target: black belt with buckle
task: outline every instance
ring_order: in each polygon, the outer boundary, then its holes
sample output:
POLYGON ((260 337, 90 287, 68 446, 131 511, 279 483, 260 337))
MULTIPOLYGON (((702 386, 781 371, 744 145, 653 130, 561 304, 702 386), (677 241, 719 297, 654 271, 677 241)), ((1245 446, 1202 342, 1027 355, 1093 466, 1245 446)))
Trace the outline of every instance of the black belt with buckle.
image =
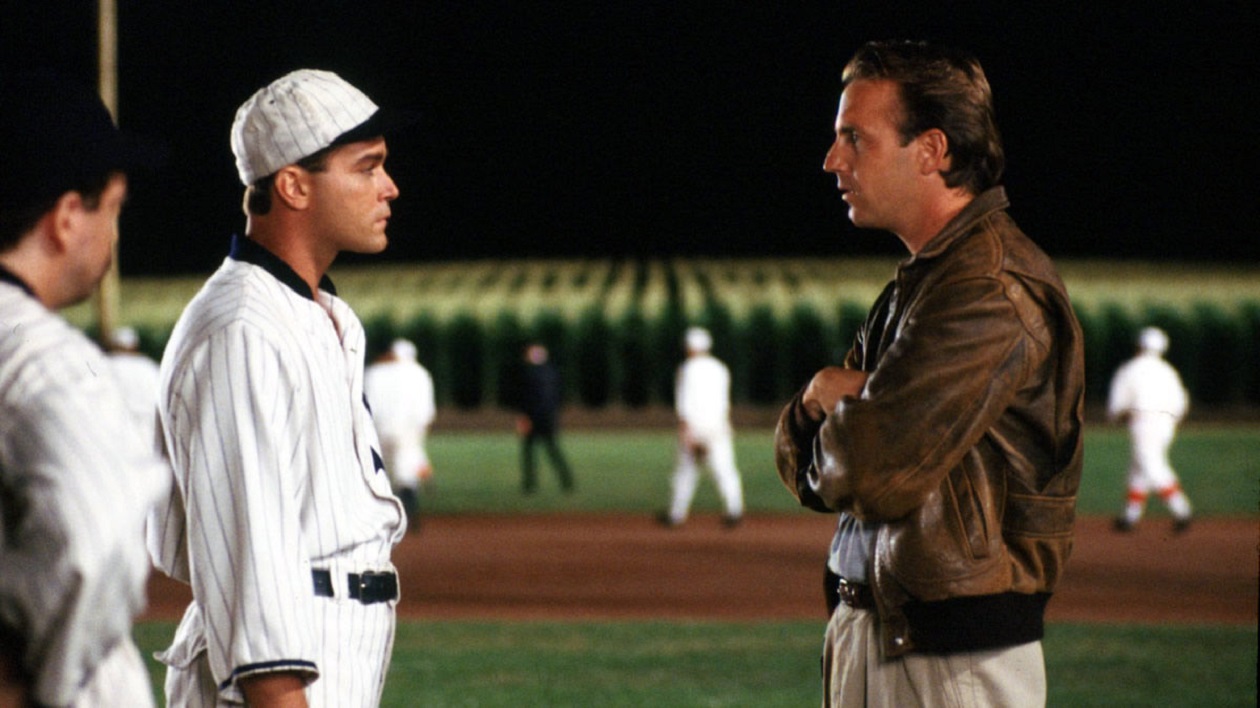
MULTIPOLYGON (((398 596, 397 574, 390 572, 347 573, 348 597, 364 604, 371 604, 396 600, 398 596)), ((312 573, 315 595, 323 597, 335 597, 336 595, 330 571, 315 569, 312 573)))
POLYGON ((876 608, 873 593, 869 585, 849 581, 841 577, 838 581, 838 592, 840 601, 854 609, 871 610, 876 608))

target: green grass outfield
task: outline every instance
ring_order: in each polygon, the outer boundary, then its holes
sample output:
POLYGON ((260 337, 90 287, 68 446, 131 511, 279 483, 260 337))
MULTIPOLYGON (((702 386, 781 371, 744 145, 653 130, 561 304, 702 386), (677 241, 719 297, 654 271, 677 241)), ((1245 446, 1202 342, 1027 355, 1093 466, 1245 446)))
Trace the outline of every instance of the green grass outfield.
MULTIPOLYGON (((819 705, 818 655, 824 623, 820 622, 549 622, 421 621, 401 622, 383 706, 811 706, 819 705)), ((1257 630, 1253 627, 1050 624, 1044 644, 1052 706, 1256 706, 1257 630)), ((559 494, 544 462, 542 492, 526 499, 518 493, 517 440, 508 432, 435 433, 429 446, 437 474, 437 491, 426 500, 429 514, 472 512, 531 513, 602 510, 640 512, 660 509, 667 501, 673 454, 672 431, 571 431, 560 438, 579 479, 577 495, 559 494)), ((1199 515, 1260 517, 1260 425, 1187 425, 1174 447, 1173 460, 1199 515)), ((1087 434, 1086 463, 1079 507, 1082 514, 1114 514, 1122 498, 1128 442, 1122 430, 1098 425, 1087 434)), ((749 508, 753 513, 800 513, 773 475, 769 430, 739 430, 737 451, 749 508)), ((146 656, 168 643, 175 626, 166 621, 139 624, 136 636, 146 656)), ((719 508, 711 484, 703 484, 695 502, 698 510, 719 508)), ((162 670, 150 660, 160 704, 162 670)))
MULTIPOLYGON (((820 705, 819 654, 824 624, 820 622, 731 623, 661 622, 525 622, 425 621, 400 623, 382 707, 667 707, 807 707, 820 705)), ((1067 708, 1145 706, 1256 706, 1256 630, 1236 627, 1140 627, 1052 624, 1043 643, 1049 682, 1049 705, 1067 708)), ((138 641, 146 655, 164 646, 175 629, 173 623, 145 623, 137 628, 138 641)), ((162 670, 150 660, 156 695, 161 706, 162 670)))
MULTIPOLYGON (((673 430, 601 431, 562 431, 560 443, 575 472, 580 493, 570 496, 560 494, 546 458, 539 452, 541 492, 528 498, 520 496, 518 441, 508 430, 499 432, 440 432, 431 436, 428 448, 435 468, 436 492, 424 500, 428 513, 485 512, 520 513, 569 511, 604 511, 651 512, 664 508, 669 498, 669 480, 675 453, 673 430)), ((1171 457, 1197 513, 1209 515, 1256 515, 1260 508, 1260 423, 1185 425, 1174 444, 1171 457)), ((1084 469, 1078 509, 1081 514, 1116 514, 1124 500, 1128 450, 1127 435, 1123 428, 1098 424, 1087 429, 1084 469)), ((738 429, 736 457, 742 473, 747 507, 750 511, 795 513, 801 510, 779 482, 773 466, 771 429, 738 429)), ((701 483, 693 509, 713 512, 721 508, 712 484, 701 483)), ((1166 513, 1156 502, 1148 508, 1153 517, 1166 513)))

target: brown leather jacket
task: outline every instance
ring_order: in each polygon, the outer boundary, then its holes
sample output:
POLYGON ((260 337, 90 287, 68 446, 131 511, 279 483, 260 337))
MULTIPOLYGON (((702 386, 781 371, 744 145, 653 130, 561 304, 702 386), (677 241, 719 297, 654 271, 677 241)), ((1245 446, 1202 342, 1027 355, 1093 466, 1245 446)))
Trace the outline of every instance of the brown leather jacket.
POLYGON ((924 638, 934 610, 957 598, 974 599, 944 632, 957 633, 960 616, 982 624, 997 621, 987 605, 1017 608, 1011 621, 1032 623, 1039 639, 1045 603, 1058 582, 1072 547, 1076 498, 1082 467, 1084 365, 1081 331, 1063 285, 1048 257, 1020 231, 1004 210, 1009 204, 1001 187, 980 194, 917 255, 903 262, 871 311, 844 363, 870 374, 860 398, 845 398, 822 423, 810 419, 797 396, 782 413, 776 433, 776 462, 781 479, 802 504, 820 511, 845 512, 880 525, 870 576, 881 621, 881 642, 887 657, 930 648, 924 638))

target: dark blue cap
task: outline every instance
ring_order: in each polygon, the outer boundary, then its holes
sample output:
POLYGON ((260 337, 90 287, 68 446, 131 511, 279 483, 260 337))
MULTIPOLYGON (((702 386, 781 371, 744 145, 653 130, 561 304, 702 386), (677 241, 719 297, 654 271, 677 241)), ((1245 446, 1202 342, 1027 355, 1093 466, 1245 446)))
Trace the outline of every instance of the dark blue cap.
POLYGON ((157 169, 164 160, 164 149, 159 143, 119 131, 98 94, 72 79, 50 70, 36 70, 0 76, 0 165, 0 208, 8 210, 33 206, 85 185, 115 171, 126 172, 157 169))

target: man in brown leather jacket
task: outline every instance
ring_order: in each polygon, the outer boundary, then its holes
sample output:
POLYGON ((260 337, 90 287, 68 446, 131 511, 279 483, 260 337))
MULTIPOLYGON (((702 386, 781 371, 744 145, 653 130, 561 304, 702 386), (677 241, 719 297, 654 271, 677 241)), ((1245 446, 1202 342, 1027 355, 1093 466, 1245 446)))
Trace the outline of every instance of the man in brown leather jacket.
POLYGON ((823 167, 835 176, 854 225, 895 233, 910 251, 862 326, 842 366, 820 371, 783 411, 776 434, 776 461, 782 481, 804 506, 841 515, 828 566, 830 618, 824 653, 824 705, 1039 705, 1045 703, 1046 683, 1041 644, 1044 610, 1072 548, 1076 497, 1082 465, 1083 355, 1081 332, 1062 283, 1048 257, 1011 221, 1000 180, 1004 159, 984 70, 968 55, 927 43, 868 43, 846 65, 835 135, 823 167))

